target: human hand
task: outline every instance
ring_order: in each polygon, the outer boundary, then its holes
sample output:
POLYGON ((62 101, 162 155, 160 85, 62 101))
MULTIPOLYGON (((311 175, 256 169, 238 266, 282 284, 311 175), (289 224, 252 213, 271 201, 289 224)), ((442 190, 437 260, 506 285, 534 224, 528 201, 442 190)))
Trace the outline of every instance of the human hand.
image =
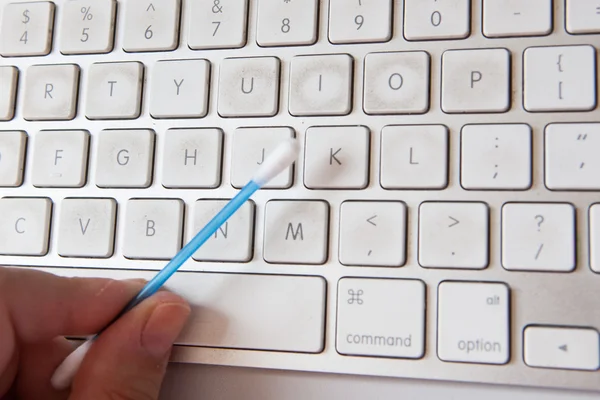
POLYGON ((85 336, 96 333, 114 318, 125 305, 143 286, 142 281, 120 281, 105 279, 64 278, 35 270, 0 268, 0 399, 93 400, 146 400, 157 399, 173 344, 189 316, 190 307, 182 298, 164 290, 147 299, 118 320, 99 336, 83 361, 70 390, 57 391, 50 385, 50 378, 58 366, 75 347, 62 336, 85 336))

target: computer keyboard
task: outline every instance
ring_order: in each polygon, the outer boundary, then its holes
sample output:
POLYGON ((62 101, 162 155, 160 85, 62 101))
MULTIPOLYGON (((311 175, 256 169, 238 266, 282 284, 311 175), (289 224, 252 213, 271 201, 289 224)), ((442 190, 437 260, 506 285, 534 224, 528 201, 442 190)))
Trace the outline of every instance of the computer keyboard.
POLYGON ((598 47, 600 43, 600 0, 64 0, 28 2, 1 0, 0 14, 0 264, 44 269, 65 276, 152 277, 247 181, 277 143, 294 136, 303 144, 298 162, 275 178, 221 228, 166 285, 192 302, 194 313, 173 354, 174 361, 325 372, 565 388, 600 391, 600 112, 598 108, 598 47))

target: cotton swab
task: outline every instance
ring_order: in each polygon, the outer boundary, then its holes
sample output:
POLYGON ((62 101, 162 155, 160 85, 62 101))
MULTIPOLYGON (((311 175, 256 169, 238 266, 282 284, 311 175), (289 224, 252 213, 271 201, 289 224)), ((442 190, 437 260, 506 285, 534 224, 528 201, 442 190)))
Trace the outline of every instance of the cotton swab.
POLYGON ((150 281, 144 287, 105 328, 89 339, 69 355, 56 370, 51 379, 52 386, 58 390, 64 390, 70 386, 86 354, 100 334, 119 318, 147 298, 156 293, 175 272, 253 195, 253 194, 295 161, 298 154, 298 142, 294 139, 290 139, 277 147, 266 159, 250 181, 246 184, 234 198, 230 200, 216 216, 184 246, 158 274, 150 281))

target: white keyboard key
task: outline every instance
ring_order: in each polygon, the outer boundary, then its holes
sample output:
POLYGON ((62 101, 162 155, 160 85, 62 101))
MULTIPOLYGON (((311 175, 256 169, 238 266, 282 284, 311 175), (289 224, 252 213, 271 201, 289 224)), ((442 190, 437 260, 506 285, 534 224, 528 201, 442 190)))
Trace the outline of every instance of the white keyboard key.
POLYGON ((566 29, 569 33, 576 34, 581 34, 600 33, 600 5, 596 2, 588 0, 566 0, 566 29))
POLYGON ((524 106, 527 111, 583 111, 592 110, 596 105, 596 83, 595 66, 596 60, 594 47, 586 45, 579 46, 545 47, 537 47, 527 48, 524 53, 524 70, 523 74, 524 88, 524 106))
POLYGON ((461 134, 461 184, 466 189, 473 189, 525 190, 532 186, 532 139, 531 128, 525 124, 480 124, 463 126, 461 134))
POLYGON ((181 295, 191 303, 192 317, 175 343, 186 345, 207 347, 270 350, 284 352, 319 353, 324 349, 325 328, 326 282, 322 277, 203 273, 174 276, 167 284, 167 288, 181 295), (261 310, 257 314, 249 310, 261 310), (222 290, 229 287, 235 290, 222 290))
POLYGON ((80 66, 69 64, 64 65, 40 65, 30 66, 27 70, 25 76, 25 84, 23 108, 23 117, 27 120, 37 121, 38 120, 71 120, 76 116, 80 66))
POLYGON ((590 259, 590 265, 593 270, 600 273, 600 204, 595 204, 590 207, 589 216, 589 231, 590 239, 589 237, 590 259))
MULTIPOLYGON (((113 49, 115 28, 116 4, 116 0, 88 0, 84 1, 68 1, 64 3, 62 14, 62 22, 60 30, 60 50, 62 54, 97 54, 108 53, 113 49)), ((129 0, 125 4, 129 5, 129 0)))
POLYGON ((10 3, 4 7, 0 33, 0 55, 5 57, 18 56, 40 56, 49 54, 52 46, 52 36, 54 21, 54 15, 55 7, 53 2, 34 2, 10 3))
POLYGON ((413 52, 381 53, 370 53, 365 58, 364 101, 363 105, 364 111, 368 114, 402 114, 425 113, 429 108, 430 57, 428 53, 419 51, 413 52))
POLYGON ((265 213, 265 225, 263 255, 265 261, 272 263, 295 264, 324 264, 328 257, 329 205, 323 201, 276 201, 272 200, 267 203, 265 213))
POLYGON ((144 70, 143 64, 136 62, 126 62, 122 63, 96 63, 91 65, 88 72, 86 117, 90 119, 134 119, 140 116, 142 86, 144 70))
POLYGON ((280 60, 275 57, 255 57, 253 58, 227 58, 221 63, 219 81, 218 112, 222 117, 274 116, 278 112, 279 98, 280 60))
MULTIPOLYGON (((324 350, 326 302, 327 287, 326 280, 320 277, 255 274, 215 273, 208 272, 200 273, 181 272, 176 274, 167 281, 165 288, 184 297, 191 305, 192 311, 189 320, 175 343, 181 345, 222 349, 227 348, 266 350, 285 352, 320 353, 324 350), (248 310, 261 310, 257 314, 248 310), (222 290, 225 288, 233 288, 236 290, 222 290)), ((53 273, 62 276, 106 277, 116 279, 128 279, 139 278, 150 280, 156 272, 135 270, 61 268, 48 270, 53 273)))
POLYGON ((331 55, 298 56, 293 58, 291 63, 290 82, 289 111, 293 116, 346 115, 352 110, 352 82, 353 60, 349 55, 343 54, 331 55))
POLYGON ((459 39, 466 38, 470 32, 470 0, 425 1, 421 0, 406 0, 404 12, 404 35, 407 40, 450 39, 459 39))
POLYGON ((181 0, 128 0, 124 3, 125 15, 124 22, 123 49, 128 52, 153 51, 164 51, 173 50, 177 48, 179 36, 179 24, 181 0))
POLYGON ((221 166, 223 133, 220 129, 212 128, 203 128, 201 129, 170 129, 166 131, 164 142, 162 185, 168 188, 215 188, 219 186, 221 179, 221 166))
POLYGON ((146 188, 151 184, 152 178, 154 151, 154 132, 149 130, 105 130, 99 133, 97 146, 96 165, 96 186, 103 188, 146 188))
POLYGON ((433 125, 393 126, 385 126, 382 131, 380 177, 382 186, 386 189, 442 189, 446 187, 448 182, 448 129, 442 125, 433 125))
POLYGON ((23 181, 23 175, 27 137, 26 133, 21 131, 0 131, 0 187, 17 187, 21 185, 23 181))
POLYGON ((156 259, 167 260, 172 258, 180 249, 182 244, 184 204, 181 200, 166 200, 132 199, 127 202, 123 248, 123 255, 128 258, 135 259, 156 259))
MULTIPOLYGON (((231 182, 232 186, 239 189, 248 183, 260 166, 269 155, 279 144, 287 139, 294 138, 295 134, 293 129, 285 127, 275 127, 271 128, 239 128, 234 131, 231 167, 231 182)), ((269 188, 285 189, 290 187, 293 183, 293 178, 294 166, 292 165, 283 171, 262 187, 269 188)))
POLYGON ((318 0, 285 1, 277 0, 259 0, 258 5, 257 42, 260 46, 313 45, 317 39, 317 34, 318 0))
POLYGON ((17 68, 10 66, 0 66, 0 121, 9 121, 14 117, 16 100, 18 73, 17 68))
POLYGON ((50 200, 46 198, 4 198, 0 200, 0 214, 2 217, 0 220, 0 255, 44 256, 48 251, 48 247, 52 204, 50 200))
POLYGON ((483 0, 483 32, 486 37, 509 37, 532 36, 539 36, 548 35, 552 30, 552 0, 530 0, 526 1, 518 0, 483 0))
POLYGON ((376 42, 384 42, 389 41, 392 35, 392 0, 330 0, 329 17, 329 39, 333 44, 376 42))
MULTIPOLYGON (((247 262, 251 260, 253 252, 254 210, 254 205, 251 201, 245 203, 234 215, 230 217, 200 249, 194 253, 193 258, 198 261, 241 262, 247 262)), ((199 200, 195 202, 193 214, 194 218, 189 230, 188 241, 199 232, 228 202, 228 200, 199 200)))
POLYGON ((367 127, 359 126, 339 127, 310 127, 306 132, 304 182, 307 188, 314 189, 364 189, 369 183, 369 167, 370 133, 367 127))
POLYGON ((150 106, 150 114, 155 118, 201 118, 207 115, 208 107, 208 100, 210 73, 210 64, 207 60, 186 60, 160 61, 155 64, 151 77, 151 86, 149 98, 150 106))
POLYGON ((229 48, 239 48, 244 46, 246 42, 247 30, 247 24, 248 0, 191 0, 191 10, 189 14, 190 27, 189 29, 188 44, 191 49, 198 50, 202 49, 229 48))
POLYGON ((347 201, 341 204, 340 219, 339 258, 341 263, 345 265, 366 266, 379 266, 396 267, 404 265, 406 257, 406 225, 407 212, 405 204, 401 202, 370 202, 347 201))
POLYGON ((600 190, 600 160, 598 156, 600 149, 600 123, 566 123, 564 124, 551 124, 546 126, 545 137, 545 179, 547 188, 555 190, 600 190))
POLYGON ((528 326, 524 332, 524 350, 523 357, 526 364, 532 367, 596 371, 600 368, 600 338, 598 332, 594 329, 584 328, 549 326, 528 326))
POLYGON ((504 112, 510 108, 511 95, 510 72, 511 68, 510 53, 505 49, 483 49, 479 50, 453 50, 444 52, 442 60, 442 87, 441 106, 444 112, 451 113, 478 112, 504 112))
POLYGON ((485 203, 477 202, 425 202, 419 206, 419 264, 424 267, 446 268, 482 269, 488 266, 489 257, 488 253, 489 231, 489 209, 485 203))
POLYGON ((64 257, 78 257, 109 258, 113 253, 117 205, 115 199, 87 198, 66 198, 61 203, 58 232, 58 254, 64 257))
POLYGON ((342 354, 416 359, 423 357, 425 344, 425 284, 419 280, 342 278, 338 284, 336 346, 337 351, 342 354))
POLYGON ((438 287, 438 333, 437 337, 438 343, 437 354, 441 360, 458 362, 492 364, 506 364, 510 357, 510 294, 508 286, 502 283, 477 283, 444 281, 438 287))
POLYGON ((502 265, 509 270, 556 271, 570 272, 575 268, 575 210, 571 204, 551 203, 508 203, 502 207, 502 265))
POLYGON ((89 136, 88 131, 77 131, 40 131, 34 137, 34 143, 31 182, 35 187, 72 187, 77 188, 82 187, 86 184, 88 156, 89 136))

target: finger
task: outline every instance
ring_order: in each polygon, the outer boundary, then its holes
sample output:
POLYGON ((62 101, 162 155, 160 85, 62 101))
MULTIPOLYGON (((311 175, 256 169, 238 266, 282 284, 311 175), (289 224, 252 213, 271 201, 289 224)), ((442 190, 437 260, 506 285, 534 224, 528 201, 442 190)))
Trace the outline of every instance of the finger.
POLYGON ((144 301, 117 321, 99 336, 92 346, 83 362, 79 371, 74 380, 70 399, 74 400, 95 399, 100 400, 120 398, 134 400, 144 400, 157 399, 166 369, 172 346, 184 325, 190 313, 190 307, 181 297, 169 292, 160 292, 144 301))
POLYGON ((0 305, 0 399, 10 388, 17 373, 17 368, 18 356, 15 337, 7 312, 3 310, 1 303, 0 305))
POLYGON ((19 367, 19 371, 15 385, 18 398, 23 399, 63 400, 68 398, 68 391, 58 391, 53 388, 50 383, 50 378, 53 372, 66 356, 74 350, 74 345, 70 343, 64 338, 57 338, 46 342, 26 345, 20 348, 19 367))
POLYGON ((14 332, 21 342, 37 342, 50 340, 57 336, 68 335, 89 335, 102 329, 143 286, 140 282, 114 280, 95 278, 66 278, 35 270, 4 268, 0 268, 0 312, 4 309, 8 314, 13 326, 14 332))

